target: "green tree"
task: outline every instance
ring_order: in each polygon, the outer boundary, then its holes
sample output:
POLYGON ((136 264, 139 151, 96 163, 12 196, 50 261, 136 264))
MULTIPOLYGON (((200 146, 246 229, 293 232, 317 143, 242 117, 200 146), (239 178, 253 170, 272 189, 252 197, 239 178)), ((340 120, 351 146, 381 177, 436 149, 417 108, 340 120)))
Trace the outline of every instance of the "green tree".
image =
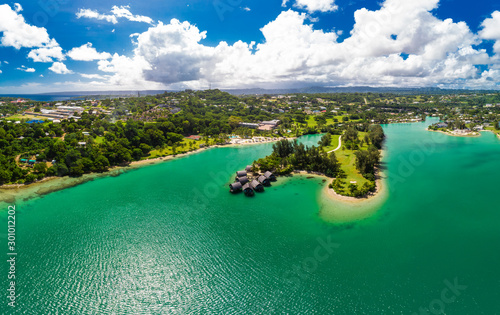
POLYGON ((46 173, 47 169, 47 164, 44 162, 40 162, 42 163, 36 163, 33 168, 33 170, 37 173, 42 174, 46 173))

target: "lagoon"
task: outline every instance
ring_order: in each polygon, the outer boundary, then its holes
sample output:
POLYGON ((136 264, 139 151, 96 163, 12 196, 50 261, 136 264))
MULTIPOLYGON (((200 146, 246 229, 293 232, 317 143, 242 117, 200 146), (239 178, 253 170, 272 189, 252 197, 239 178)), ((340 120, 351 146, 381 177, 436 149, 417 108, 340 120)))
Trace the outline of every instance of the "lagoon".
MULTIPOLYGON (((130 171, 116 177, 106 177, 27 201, 17 200, 17 282, 18 304, 14 313, 5 303, 0 303, 0 313, 77 314, 357 314, 420 314, 420 309, 429 309, 429 314, 497 314, 500 303, 500 218, 498 189, 500 142, 492 133, 484 133, 478 138, 457 138, 424 130, 434 119, 423 123, 384 125, 387 138, 383 161, 385 196, 377 201, 353 206, 325 199, 321 192, 326 184, 322 179, 299 176, 279 180, 277 184, 252 198, 229 194, 227 185, 235 172, 254 160, 271 152, 272 144, 211 149, 179 159, 130 171), (351 207, 359 208, 356 216, 348 216, 351 207)), ((0 246, 6 249, 7 205, 3 205, 0 215, 0 246)), ((308 144, 315 144, 321 136, 309 136, 300 139, 308 144)), ((8 264, 1 263, 0 274, 6 275, 8 264)), ((0 283, 7 289, 6 279, 0 283)))

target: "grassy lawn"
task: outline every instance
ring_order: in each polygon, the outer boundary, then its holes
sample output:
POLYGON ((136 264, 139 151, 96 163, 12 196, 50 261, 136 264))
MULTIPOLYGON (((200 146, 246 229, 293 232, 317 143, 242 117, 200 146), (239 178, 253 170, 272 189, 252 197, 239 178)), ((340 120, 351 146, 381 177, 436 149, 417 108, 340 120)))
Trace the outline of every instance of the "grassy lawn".
MULTIPOLYGON (((182 142, 180 142, 185 144, 185 147, 177 146, 176 150, 176 154, 179 154, 188 152, 192 150, 198 149, 203 142, 201 141, 195 141, 195 143, 192 147, 191 150, 189 144, 193 142, 195 140, 189 140, 191 139, 184 138, 182 142)), ((173 149, 172 147, 167 147, 164 149, 156 150, 156 149, 151 151, 147 157, 143 157, 142 160, 151 159, 152 159, 168 155, 172 155, 174 154, 173 149)))
MULTIPOLYGON (((318 124, 315 119, 314 120, 315 115, 308 115, 306 120, 308 128, 309 127, 316 127, 318 124)), ((334 118, 328 118, 325 125, 331 125, 335 124, 334 119, 335 118, 336 118, 339 124, 347 123, 341 120, 345 116, 334 116, 334 118)), ((361 122, 362 120, 360 119, 358 120, 349 120, 349 122, 361 122)))
MULTIPOLYGON (((338 147, 340 135, 332 135, 332 139, 329 146, 328 146, 323 149, 327 152, 334 150, 338 147)), ((339 150, 341 150, 340 148, 339 150)), ((335 152, 337 152, 336 150, 335 152)))
MULTIPOLYGON (((356 168, 356 162, 355 151, 346 149, 342 146, 339 150, 335 151, 336 156, 338 160, 341 164, 341 168, 346 172, 347 177, 345 180, 347 187, 351 181, 356 181, 359 188, 366 182, 368 182, 359 172, 356 168)), ((338 142, 339 136, 335 134, 332 138, 332 145, 324 149, 328 152, 334 149, 338 146, 338 142)), ((358 139, 363 139, 366 134, 365 132, 358 132, 358 139)), ((362 150, 366 150, 368 147, 365 143, 361 148, 362 150)))
POLYGON ((48 119, 45 117, 34 115, 26 115, 16 114, 18 115, 14 115, 7 117, 2 118, 5 120, 15 121, 24 120, 29 120, 36 119, 40 120, 44 120, 48 119))

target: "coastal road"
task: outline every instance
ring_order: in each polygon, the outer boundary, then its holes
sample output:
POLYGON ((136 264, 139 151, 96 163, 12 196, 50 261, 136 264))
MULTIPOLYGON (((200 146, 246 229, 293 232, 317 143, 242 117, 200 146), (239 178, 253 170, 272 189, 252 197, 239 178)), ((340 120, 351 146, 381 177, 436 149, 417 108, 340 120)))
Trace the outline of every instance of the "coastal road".
POLYGON ((342 144, 341 141, 342 136, 340 136, 339 139, 339 144, 337 148, 331 151, 327 152, 328 153, 334 152, 340 149, 342 144))

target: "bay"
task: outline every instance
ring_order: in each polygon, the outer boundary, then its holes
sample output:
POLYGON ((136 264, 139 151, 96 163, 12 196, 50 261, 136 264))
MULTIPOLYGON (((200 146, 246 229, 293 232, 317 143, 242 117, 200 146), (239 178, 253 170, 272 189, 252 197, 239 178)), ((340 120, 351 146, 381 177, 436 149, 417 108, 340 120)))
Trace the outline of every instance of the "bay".
MULTIPOLYGON (((354 206, 324 199, 321 192, 328 182, 303 176, 280 178, 277 184, 252 198, 229 194, 227 185, 235 172, 254 160, 271 152, 271 144, 213 149, 171 161, 130 171, 116 177, 105 177, 35 199, 16 202, 17 285, 18 305, 14 310, 0 302, 0 313, 75 314, 420 314, 420 308, 429 309, 429 314, 498 314, 500 293, 500 221, 498 189, 500 142, 492 133, 484 133, 478 138, 458 138, 424 130, 434 119, 424 123, 384 125, 387 139, 383 162, 386 197, 378 201, 354 206), (362 217, 345 218, 351 207, 369 207, 362 217)), ((7 215, 4 210, 0 214, 0 246, 6 250, 7 215)), ((6 288, 7 264, 2 262, 0 271, 5 280, 0 282, 6 288)), ((317 142, 321 136, 308 136, 300 140, 310 144, 317 142)))

